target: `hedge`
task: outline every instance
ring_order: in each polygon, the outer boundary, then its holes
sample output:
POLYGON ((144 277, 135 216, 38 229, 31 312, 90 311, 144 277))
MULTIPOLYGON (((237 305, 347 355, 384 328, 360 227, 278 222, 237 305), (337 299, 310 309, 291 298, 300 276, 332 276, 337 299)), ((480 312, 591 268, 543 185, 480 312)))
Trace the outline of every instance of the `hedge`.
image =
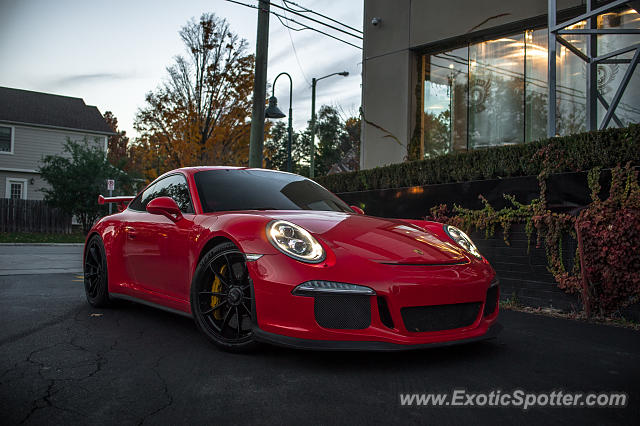
POLYGON ((588 170, 595 167, 609 168, 629 162, 634 165, 640 164, 640 124, 633 124, 625 128, 596 131, 514 145, 494 147, 447 154, 436 158, 407 162, 353 172, 343 173, 319 177, 314 180, 335 193, 394 188, 519 176, 537 175, 548 164, 549 158, 557 158, 553 172, 564 172, 588 170), (546 155, 539 155, 543 150, 546 155))

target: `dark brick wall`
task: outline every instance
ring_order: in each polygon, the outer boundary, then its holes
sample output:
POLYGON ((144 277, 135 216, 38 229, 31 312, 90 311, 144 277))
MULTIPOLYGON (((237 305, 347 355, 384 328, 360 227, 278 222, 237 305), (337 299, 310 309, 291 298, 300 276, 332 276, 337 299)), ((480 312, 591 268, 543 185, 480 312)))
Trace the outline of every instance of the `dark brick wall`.
MULTIPOLYGON (((509 237, 510 246, 505 244, 501 229, 496 229, 495 236, 486 240, 484 233, 474 232, 471 237, 481 252, 489 261, 496 271, 501 283, 501 300, 514 299, 523 305, 537 307, 549 307, 569 311, 580 311, 582 307, 579 295, 566 293, 558 287, 551 273, 548 272, 546 255, 544 247, 536 248, 536 238, 534 233, 528 253, 527 248, 527 236, 524 230, 524 225, 514 224, 510 232, 509 237)), ((565 266, 568 270, 572 269, 576 245, 575 240, 566 237, 563 246, 563 255, 565 266)))

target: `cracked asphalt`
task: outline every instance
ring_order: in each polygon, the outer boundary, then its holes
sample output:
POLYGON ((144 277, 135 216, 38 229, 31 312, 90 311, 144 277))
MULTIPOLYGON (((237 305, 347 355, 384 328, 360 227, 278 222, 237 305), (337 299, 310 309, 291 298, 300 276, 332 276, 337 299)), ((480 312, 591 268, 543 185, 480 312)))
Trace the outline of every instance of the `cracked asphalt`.
POLYGON ((443 424, 503 422, 533 424, 637 424, 640 414, 640 333, 631 330, 514 312, 503 312, 500 317, 505 329, 497 341, 445 348, 397 353, 308 352, 264 346, 253 354, 232 354, 219 351, 200 335, 192 320, 132 303, 120 303, 113 309, 97 310, 86 304, 81 280, 74 274, 0 276, 0 411, 3 424, 243 424, 286 424, 295 423, 330 424, 395 423, 410 424, 436 423, 443 424), (400 392, 446 392, 462 388, 475 392, 522 389, 533 392, 561 389, 567 391, 621 391, 630 394, 627 408, 535 408, 525 411, 517 408, 425 407, 400 407, 400 392))

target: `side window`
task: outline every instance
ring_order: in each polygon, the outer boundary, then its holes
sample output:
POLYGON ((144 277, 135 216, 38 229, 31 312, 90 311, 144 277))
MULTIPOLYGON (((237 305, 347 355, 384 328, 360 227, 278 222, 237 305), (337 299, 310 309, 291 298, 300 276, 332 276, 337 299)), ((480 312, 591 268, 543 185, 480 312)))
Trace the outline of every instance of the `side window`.
POLYGON ((131 202, 128 207, 133 210, 140 211, 145 211, 147 203, 154 198, 156 198, 152 196, 159 182, 156 182, 150 186, 146 189, 131 202), (144 199, 147 202, 143 202, 144 199))
POLYGON ((145 201, 143 196, 143 202, 146 209, 146 204, 154 198, 166 196, 172 198, 178 205, 183 213, 193 213, 191 201, 186 179, 183 175, 179 174, 170 176, 158 182, 157 187, 153 194, 153 197, 145 201))
POLYGON ((155 183, 145 190, 144 192, 131 202, 129 206, 132 210, 145 211, 148 203, 155 198, 166 196, 172 198, 178 205, 183 213, 193 213, 193 209, 186 179, 183 175, 178 174, 167 177, 155 183))

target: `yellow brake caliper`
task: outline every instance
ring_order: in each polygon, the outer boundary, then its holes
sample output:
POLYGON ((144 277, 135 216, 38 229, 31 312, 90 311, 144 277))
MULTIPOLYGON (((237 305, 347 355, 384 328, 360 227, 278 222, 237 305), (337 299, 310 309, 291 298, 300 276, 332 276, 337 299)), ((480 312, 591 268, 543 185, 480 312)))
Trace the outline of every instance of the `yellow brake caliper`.
MULTIPOLYGON (((222 288, 222 284, 220 280, 217 275, 214 275, 214 280, 211 288, 211 292, 220 292, 221 288, 222 288)), ((211 307, 215 307, 216 305, 220 303, 221 299, 216 295, 212 295, 211 302, 211 307)), ((222 319, 221 309, 216 309, 213 313, 215 319, 220 320, 222 319)), ((227 265, 223 265, 220 271, 220 275, 224 275, 227 265)))

